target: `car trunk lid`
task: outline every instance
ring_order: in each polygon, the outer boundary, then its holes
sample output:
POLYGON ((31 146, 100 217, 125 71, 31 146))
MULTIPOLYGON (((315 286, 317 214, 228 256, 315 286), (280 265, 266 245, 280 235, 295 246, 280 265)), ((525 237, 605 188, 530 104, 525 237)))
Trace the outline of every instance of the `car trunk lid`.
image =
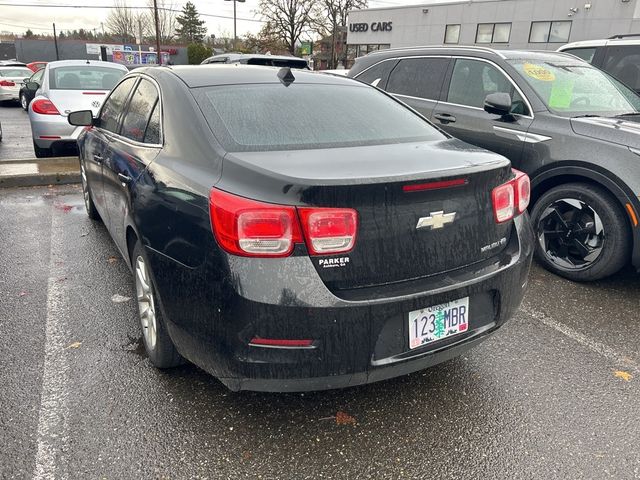
POLYGON ((77 90, 53 89, 49 91, 49 98, 56 107, 62 116, 66 116, 73 111, 86 110, 91 110, 94 116, 97 114, 109 91, 96 89, 77 90))

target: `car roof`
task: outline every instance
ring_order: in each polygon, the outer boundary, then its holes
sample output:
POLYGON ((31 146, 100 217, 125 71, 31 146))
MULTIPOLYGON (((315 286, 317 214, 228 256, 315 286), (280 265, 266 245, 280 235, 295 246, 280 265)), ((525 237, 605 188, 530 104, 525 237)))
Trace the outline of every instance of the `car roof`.
POLYGON ((67 66, 77 66, 88 65, 104 67, 109 67, 127 71, 127 68, 123 65, 117 63, 97 60, 62 60, 58 61, 47 62, 47 65, 50 69, 67 66))
POLYGON ((527 60, 550 61, 561 59, 566 60, 578 60, 583 61, 572 55, 566 53, 542 50, 502 50, 501 52, 504 58, 510 60, 527 60))
MULTIPOLYGON (((278 74, 283 68, 287 69, 289 67, 277 67, 230 64, 222 65, 204 65, 153 67, 141 69, 139 73, 146 73, 152 76, 158 76, 163 72, 170 71, 184 82, 190 88, 209 86, 244 84, 256 84, 281 83, 278 74)), ((301 69, 290 69, 295 78, 294 82, 302 83, 356 85, 363 85, 359 82, 342 76, 329 75, 301 69)))
POLYGON ((612 45, 640 45, 640 36, 629 35, 630 36, 623 36, 620 38, 615 38, 592 40, 579 41, 570 43, 562 46, 557 51, 562 51, 574 48, 581 48, 596 47, 612 45))

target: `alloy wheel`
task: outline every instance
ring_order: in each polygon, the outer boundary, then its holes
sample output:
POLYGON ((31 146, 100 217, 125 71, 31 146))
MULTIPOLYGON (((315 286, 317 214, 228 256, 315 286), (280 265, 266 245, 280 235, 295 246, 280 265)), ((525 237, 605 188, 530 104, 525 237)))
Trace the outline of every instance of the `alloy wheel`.
POLYGON ((28 109, 28 105, 26 99, 27 98, 23 95, 21 95, 20 98, 20 102, 23 109, 26 110, 28 109))
POLYGON ((91 211, 90 210, 90 196, 88 188, 86 171, 82 162, 80 166, 83 197, 84 201, 87 212, 91 211))
POLYGON ((155 349, 157 337, 157 325, 156 310, 154 295, 151 287, 150 278, 145 262, 142 256, 138 255, 136 259, 135 269, 136 279, 136 289, 138 305, 143 333, 148 349, 151 350, 155 349))
POLYGON ((564 198, 555 201, 544 210, 537 225, 538 241, 548 260, 563 269, 574 271, 583 270, 590 267, 602 254, 605 238, 605 232, 603 224, 599 215, 592 207, 583 201, 572 198, 564 198))

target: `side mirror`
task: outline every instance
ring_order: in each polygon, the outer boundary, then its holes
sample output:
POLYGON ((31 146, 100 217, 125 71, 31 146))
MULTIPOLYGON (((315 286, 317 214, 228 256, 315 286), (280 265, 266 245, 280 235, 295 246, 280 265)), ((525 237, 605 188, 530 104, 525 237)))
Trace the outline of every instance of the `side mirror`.
POLYGON ((71 112, 68 116, 68 123, 75 126, 92 126, 94 122, 93 116, 91 110, 84 110, 80 111, 71 112))
POLYGON ((488 113, 503 116, 510 114, 512 104, 512 100, 509 94, 502 92, 498 92, 487 95, 484 102, 484 110, 488 113))

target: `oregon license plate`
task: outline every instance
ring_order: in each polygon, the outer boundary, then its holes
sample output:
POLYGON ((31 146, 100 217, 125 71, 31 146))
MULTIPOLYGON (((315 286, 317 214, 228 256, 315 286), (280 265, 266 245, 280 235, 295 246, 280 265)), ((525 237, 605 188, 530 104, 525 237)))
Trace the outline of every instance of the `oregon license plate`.
POLYGON ((410 349, 412 349, 440 340, 466 332, 469 325, 469 297, 415 311, 409 312, 408 318, 409 326, 409 343, 410 349))

